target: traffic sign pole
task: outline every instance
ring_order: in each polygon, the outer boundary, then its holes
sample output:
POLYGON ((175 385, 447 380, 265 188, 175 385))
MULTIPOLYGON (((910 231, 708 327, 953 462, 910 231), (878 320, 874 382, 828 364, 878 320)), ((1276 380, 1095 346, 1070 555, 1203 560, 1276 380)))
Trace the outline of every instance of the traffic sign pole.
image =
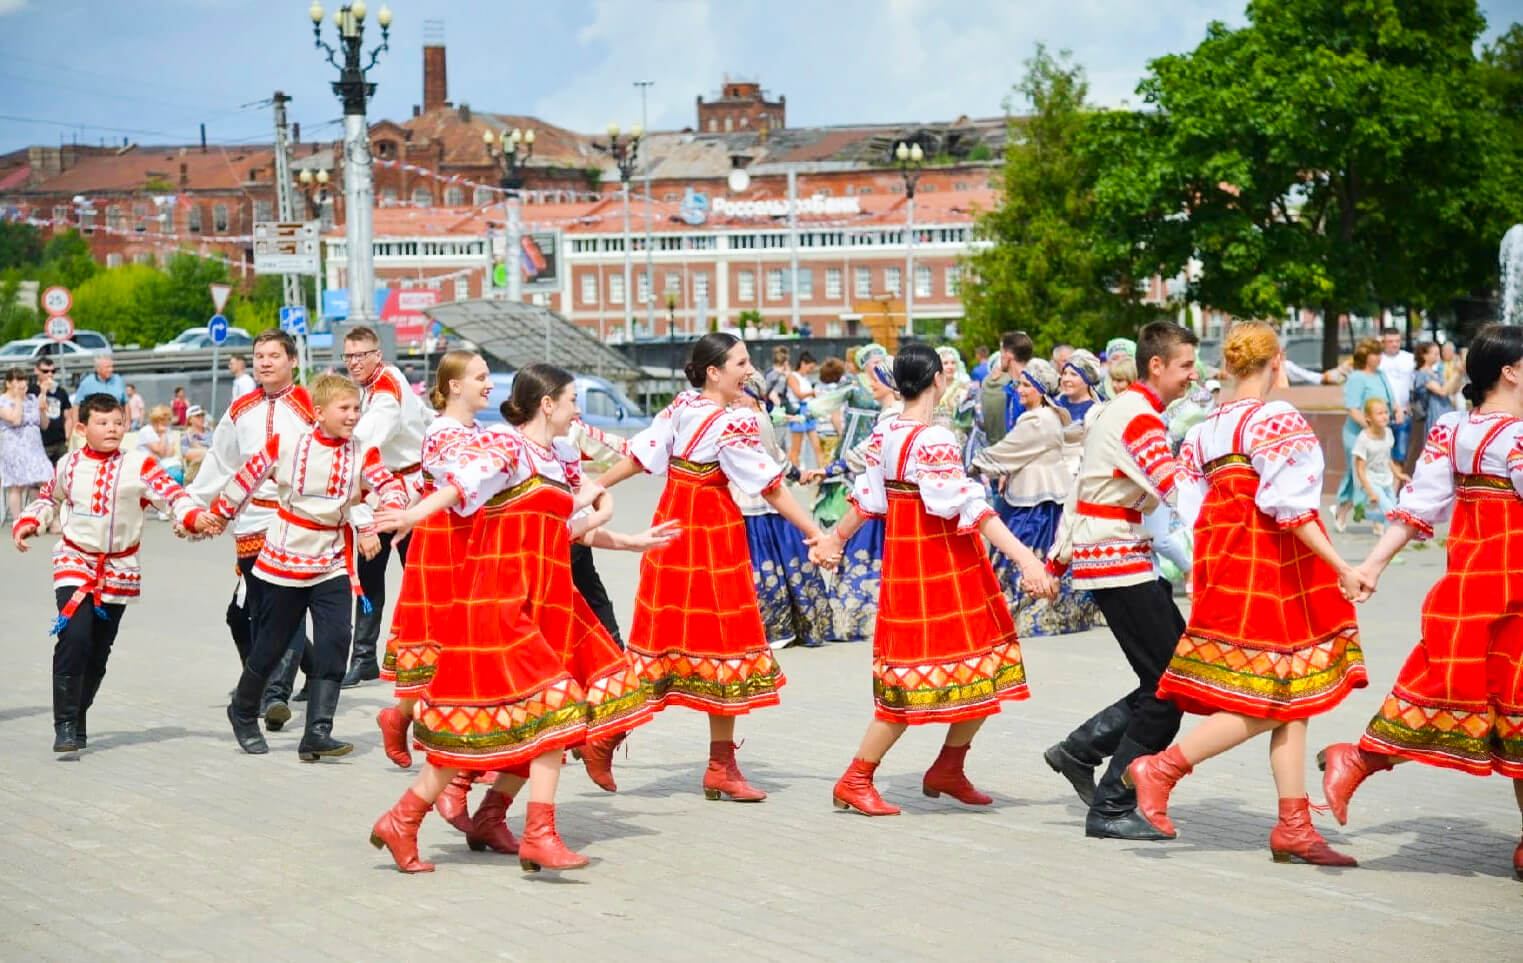
POLYGON ((227 291, 218 292, 218 288, 227 288, 223 285, 212 285, 213 300, 219 303, 218 311, 210 319, 207 326, 208 335, 212 343, 211 379, 212 383, 211 403, 213 412, 217 411, 217 393, 220 363, 220 346, 227 338, 229 331, 228 321, 220 312, 220 304, 225 303, 227 291))

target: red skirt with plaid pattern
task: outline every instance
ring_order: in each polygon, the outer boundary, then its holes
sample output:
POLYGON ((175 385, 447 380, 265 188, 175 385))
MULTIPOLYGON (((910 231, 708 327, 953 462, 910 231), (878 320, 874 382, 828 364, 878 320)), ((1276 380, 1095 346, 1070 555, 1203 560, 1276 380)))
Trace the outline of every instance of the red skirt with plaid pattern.
MULTIPOLYGON (((434 513, 417 525, 412 533, 390 634, 380 669, 381 679, 394 682, 394 694, 399 698, 415 697, 431 682, 444 641, 458 637, 455 603, 461 591, 472 519, 447 510, 434 513)), ((425 498, 435 490, 430 484, 422 493, 425 498)))
POLYGON ((778 691, 787 681, 771 652, 759 610, 743 518, 729 491, 726 477, 717 463, 697 464, 674 458, 669 463, 667 482, 655 512, 654 523, 679 520, 683 533, 671 544, 642 558, 639 588, 628 647, 641 679, 651 687, 657 708, 678 705, 717 715, 738 715, 779 702, 778 691))
POLYGON ((1254 503, 1260 480, 1245 455, 1228 455, 1205 466, 1209 488, 1195 528, 1194 594, 1189 622, 1157 690, 1159 698, 1170 699, 1187 712, 1206 714, 1222 711, 1281 721, 1303 719, 1329 710, 1367 682, 1353 604, 1343 597, 1336 572, 1288 530, 1283 530, 1254 503))
POLYGON ((649 719, 648 695, 627 660, 571 586, 567 524, 573 496, 560 483, 534 476, 497 496, 475 514, 466 554, 466 590, 457 603, 459 633, 440 652, 434 676, 419 698, 413 737, 432 765, 477 770, 509 769, 548 751, 579 745, 591 735, 613 735, 649 719))
POLYGON ((1447 543, 1447 571, 1428 593, 1422 609, 1421 639, 1406 661, 1392 689, 1360 741, 1361 748, 1480 775, 1496 774, 1523 780, 1523 505, 1508 479, 1482 475, 1457 476, 1457 501, 1447 543))
POLYGON ((1025 700, 1029 695, 1020 649, 1011 615, 977 530, 959 531, 957 521, 928 514, 915 485, 889 480, 879 604, 873 644, 873 681, 876 718, 884 721, 909 724, 952 723, 997 714, 1000 700, 1025 700))

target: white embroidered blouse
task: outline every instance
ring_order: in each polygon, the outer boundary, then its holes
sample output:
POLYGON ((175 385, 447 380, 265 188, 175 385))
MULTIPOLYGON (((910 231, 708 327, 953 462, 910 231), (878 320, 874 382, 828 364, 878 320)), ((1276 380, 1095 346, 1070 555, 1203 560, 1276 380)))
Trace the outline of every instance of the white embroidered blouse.
POLYGON ((693 389, 679 394, 654 420, 652 425, 629 440, 628 452, 648 474, 665 474, 673 457, 695 464, 717 463, 731 485, 747 494, 759 495, 782 483, 785 469, 764 450, 757 413, 743 408, 723 408, 693 389))
POLYGON ((1288 530, 1317 518, 1325 468, 1323 452, 1310 425, 1295 407, 1284 401, 1259 402, 1255 399, 1241 399, 1219 407, 1187 432, 1178 457, 1178 512, 1188 527, 1194 527, 1208 489, 1204 468, 1215 460, 1233 454, 1246 456, 1260 480, 1254 501, 1259 509, 1274 520, 1280 531, 1288 530))
POLYGON ((929 514, 946 519, 957 519, 959 533, 975 531, 992 510, 988 504, 983 486, 969 479, 963 471, 958 443, 949 429, 896 417, 880 422, 875 428, 864 454, 866 466, 854 483, 851 499, 861 514, 879 517, 887 512, 887 484, 896 481, 916 485, 920 499, 929 514))
POLYGON ((1417 539, 1431 538, 1435 526, 1448 520, 1452 514, 1457 495, 1456 476, 1481 475, 1506 480, 1518 496, 1523 498, 1523 421, 1502 413, 1480 413, 1473 411, 1446 413, 1431 427, 1411 480, 1399 493, 1398 506, 1390 519, 1405 523, 1415 530, 1417 539))

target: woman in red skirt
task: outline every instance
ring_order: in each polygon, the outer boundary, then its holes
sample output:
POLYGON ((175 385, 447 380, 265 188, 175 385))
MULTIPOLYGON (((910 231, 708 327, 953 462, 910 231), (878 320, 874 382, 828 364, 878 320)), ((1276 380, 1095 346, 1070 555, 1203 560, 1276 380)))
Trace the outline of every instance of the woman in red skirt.
MULTIPOLYGON (((578 412, 572 375, 548 365, 532 365, 516 373, 512 398, 504 406, 511 428, 483 432, 449 472, 441 489, 405 511, 378 514, 378 526, 392 528, 412 524, 458 502, 473 518, 454 626, 458 634, 439 653, 435 674, 419 697, 413 732, 429 763, 400 801, 374 825, 372 844, 387 846, 403 872, 431 871, 417 856, 417 828, 430 806, 458 770, 500 773, 474 821, 471 848, 518 854, 525 870, 581 868, 587 860, 564 846, 555 830, 554 799, 564 749, 629 730, 649 719, 648 694, 624 655, 571 586, 569 542, 602 524, 612 512, 611 502, 597 485, 581 485, 579 453, 561 438, 578 412), (526 779, 530 796, 524 837, 515 841, 502 817, 526 779), (600 500, 596 512, 582 511, 600 500)), ((668 532, 616 537, 617 546, 639 550, 663 543, 668 532)))
MULTIPOLYGON (((1430 427, 1423 453, 1382 538, 1360 568, 1371 585, 1408 540, 1431 538, 1436 526, 1450 519, 1446 572, 1429 592, 1422 607, 1421 639, 1409 655, 1391 691, 1358 743, 1333 744, 1319 754, 1326 798, 1338 822, 1345 824, 1350 797, 1368 775, 1411 760, 1481 776, 1496 774, 1511 780, 1519 808, 1523 811, 1523 564, 1512 555, 1523 542, 1523 327, 1494 325, 1483 329, 1467 351, 1465 392, 1473 410, 1446 414, 1430 427)), ((1523 880, 1523 843, 1513 853, 1513 872, 1523 880)))
POLYGON ((642 680, 652 687, 657 709, 672 705, 689 707, 709 715, 710 755, 702 785, 706 798, 755 802, 767 795, 746 782, 735 760, 735 717, 779 702, 778 691, 786 682, 767 641, 755 591, 745 526, 728 486, 762 497, 811 542, 820 535, 811 515, 784 489, 784 470, 762 447, 756 412, 735 406, 753 369, 744 342, 726 333, 708 333, 696 343, 685 371, 693 389, 680 393, 646 430, 629 440, 629 455, 599 479, 607 487, 643 471, 668 476, 655 516, 656 523, 679 521, 685 533, 667 549, 643 558, 636 607, 628 648, 642 680))
POLYGON ((1211 412, 1203 423, 1189 430, 1181 450, 1180 511, 1194 530, 1193 604, 1187 627, 1158 686, 1158 696, 1208 718, 1167 750, 1132 761, 1124 781, 1136 788, 1138 810, 1161 834, 1175 836, 1166 808, 1171 788, 1197 764, 1268 731, 1270 763, 1279 799, 1279 821, 1269 837, 1275 861, 1297 858, 1319 865, 1355 866, 1354 860, 1332 850, 1311 824, 1305 778, 1307 718, 1330 710, 1367 681, 1352 601, 1362 591, 1358 573, 1337 555, 1317 515, 1323 481, 1323 454, 1311 427, 1291 404, 1264 401, 1281 376, 1283 358, 1275 330, 1259 321, 1235 325, 1223 345, 1225 366, 1237 383, 1237 399, 1211 412))
POLYGON ((941 752, 922 780, 926 796, 947 794, 968 805, 986 805, 993 801, 969 782, 962 767, 973 736, 1003 701, 1030 697, 1013 620, 979 534, 1020 567, 1023 587, 1035 596, 1051 598, 1057 587, 1033 552, 1014 537, 986 501, 984 489, 963 474, 959 445, 949 429, 929 424, 937 401, 946 391, 948 378, 935 351, 924 344, 909 344, 895 358, 892 375, 905 407, 901 415, 879 422, 865 452, 866 469, 855 483, 850 506, 834 530, 815 547, 816 560, 829 563, 866 517, 883 517, 885 529, 881 586, 873 646, 874 717, 849 768, 833 788, 834 805, 869 815, 894 815, 901 810, 884 802, 872 782, 875 769, 909 724, 946 723, 949 727, 941 752))

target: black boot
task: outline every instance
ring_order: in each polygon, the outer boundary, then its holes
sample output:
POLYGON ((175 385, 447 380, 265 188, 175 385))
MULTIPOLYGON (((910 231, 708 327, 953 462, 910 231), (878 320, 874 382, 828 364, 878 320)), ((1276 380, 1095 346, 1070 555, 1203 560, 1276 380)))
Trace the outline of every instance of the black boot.
POLYGON ((310 679, 304 679, 302 687, 292 697, 290 701, 293 703, 304 703, 308 701, 309 697, 309 689, 310 679))
POLYGON ((85 675, 79 709, 77 715, 76 729, 77 743, 80 750, 87 747, 86 715, 93 703, 103 679, 103 674, 92 674, 85 675))
POLYGON ((309 684, 310 694, 308 705, 305 731, 298 747, 299 758, 305 762, 315 762, 324 757, 342 756, 352 751, 353 745, 332 738, 331 734, 333 718, 339 698, 340 684, 327 680, 310 680, 309 684))
POLYGON ((265 685, 263 678, 245 669, 241 675, 231 701, 227 708, 227 716, 240 747, 248 754, 263 754, 268 752, 268 746, 259 730, 258 721, 259 702, 265 685))
POLYGON ((1129 764, 1135 759, 1152 751, 1127 738, 1123 738, 1111 760, 1110 765, 1097 787, 1094 800, 1086 818, 1086 836, 1100 838, 1115 838, 1133 840, 1166 840, 1175 838, 1174 834, 1161 832, 1137 812, 1135 792, 1124 785, 1122 778, 1129 764))
POLYGON ((55 736, 53 751, 57 753, 72 753, 81 748, 77 728, 83 683, 83 676, 54 673, 53 678, 53 705, 55 736))
POLYGON ((351 664, 341 683, 342 688, 349 688, 379 678, 379 665, 377 659, 377 646, 379 639, 381 623, 381 613, 376 610, 369 612, 359 611, 355 617, 353 653, 351 664))
POLYGON ((1130 721, 1130 710, 1123 701, 1105 708, 1078 727, 1061 742, 1047 749, 1042 756, 1051 769, 1067 779, 1086 806, 1092 805, 1095 793, 1095 769, 1109 756, 1114 753, 1130 721))

